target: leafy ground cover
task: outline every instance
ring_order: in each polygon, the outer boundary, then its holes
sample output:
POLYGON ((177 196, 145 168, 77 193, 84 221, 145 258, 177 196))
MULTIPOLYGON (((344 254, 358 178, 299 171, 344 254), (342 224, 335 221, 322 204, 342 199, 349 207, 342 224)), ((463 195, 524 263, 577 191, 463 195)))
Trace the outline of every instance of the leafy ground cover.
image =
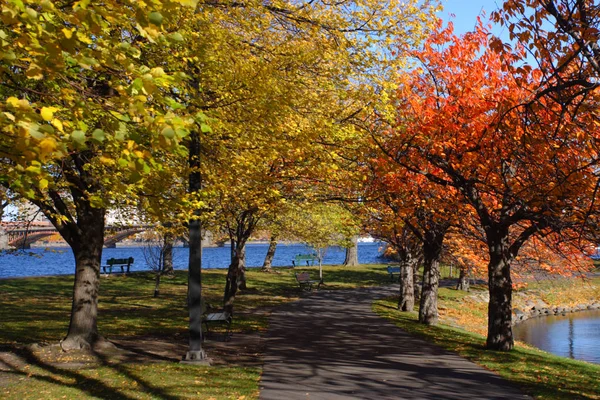
MULTIPOLYGON (((418 312, 404 313, 397 310, 397 299, 389 299, 378 301, 374 304, 374 310, 408 332, 422 337, 446 349, 457 353, 497 373, 520 386, 523 391, 540 399, 600 399, 600 366, 594 364, 558 357, 518 342, 515 349, 509 353, 484 350, 487 312, 487 304, 478 297, 485 292, 485 288, 475 286, 471 292, 463 292, 448 288, 441 288, 439 293, 440 325, 433 327, 417 324, 418 312)), ((555 280, 532 283, 525 289, 518 290, 515 297, 520 303, 529 300, 542 300, 552 305, 570 305, 587 301, 591 298, 600 299, 600 278, 595 278, 590 281, 555 280)))
MULTIPOLYGON (((293 269, 275 269, 277 273, 267 274, 252 269, 247 272, 249 289, 240 293, 236 300, 232 340, 224 343, 218 334, 205 342, 207 352, 213 360, 213 366, 190 366, 177 363, 187 350, 187 313, 186 309, 187 273, 178 270, 172 277, 163 278, 158 299, 153 297, 154 277, 151 273, 115 274, 101 278, 98 325, 100 333, 117 345, 117 349, 104 352, 85 351, 64 353, 55 345, 67 331, 71 306, 72 276, 64 276, 0 280, 0 397, 10 399, 87 398, 140 399, 158 398, 169 399, 191 398, 210 399, 257 399, 260 373, 261 334, 266 330, 269 312, 273 307, 305 295, 299 289, 294 277, 295 272, 308 271, 313 279, 318 278, 318 266, 293 269)), ((366 265, 355 268, 324 266, 324 278, 327 289, 345 289, 389 283, 385 265, 366 265)), ((205 270, 202 276, 206 302, 217 307, 222 301, 225 274, 224 270, 205 270)))

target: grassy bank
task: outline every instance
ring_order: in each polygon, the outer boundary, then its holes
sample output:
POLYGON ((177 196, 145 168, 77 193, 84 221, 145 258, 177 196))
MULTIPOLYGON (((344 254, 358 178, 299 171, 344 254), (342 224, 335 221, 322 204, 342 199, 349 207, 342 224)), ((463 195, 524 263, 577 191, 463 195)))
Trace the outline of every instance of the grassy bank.
MULTIPOLYGON (((266 330, 269 313, 272 307, 297 299, 302 294, 292 273, 307 270, 315 280, 319 274, 316 267, 298 269, 277 269, 277 273, 267 274, 251 269, 247 275, 249 289, 240 293, 236 300, 233 326, 234 336, 231 342, 221 342, 218 336, 206 342, 207 353, 217 361, 213 367, 184 366, 177 362, 187 349, 186 273, 178 270, 173 277, 162 278, 160 298, 153 298, 154 276, 148 273, 102 277, 99 301, 98 327, 101 334, 128 350, 126 356, 120 352, 99 353, 85 352, 63 353, 57 348, 45 344, 57 343, 67 332, 71 304, 72 276, 0 280, 0 398, 12 399, 89 398, 132 399, 164 398, 169 399, 191 398, 210 399, 252 399, 258 397, 258 382, 261 370, 256 338, 266 330), (40 342, 42 347, 29 345, 40 342)), ((389 281, 385 266, 370 266, 356 268, 324 267, 324 277, 327 289, 347 289, 361 286, 380 285, 389 281)), ((220 305, 225 281, 225 270, 205 270, 202 277, 205 298, 209 304, 220 305)))
MULTIPOLYGON (((439 294, 440 324, 434 327, 425 326, 417 323, 418 313, 401 313, 396 308, 396 298, 379 301, 374 304, 374 310, 408 332, 422 337, 444 348, 455 352, 497 373, 520 386, 525 392, 539 399, 600 399, 600 365, 554 356, 521 343, 517 343, 515 350, 507 353, 484 350, 487 315, 487 304, 482 299, 485 290, 481 287, 476 287, 469 293, 441 287, 439 294)), ((528 288, 517 291, 515 297, 517 303, 541 300, 551 305, 571 305, 585 302, 592 298, 600 298, 600 277, 590 282, 564 280, 546 281, 529 285, 528 288)))

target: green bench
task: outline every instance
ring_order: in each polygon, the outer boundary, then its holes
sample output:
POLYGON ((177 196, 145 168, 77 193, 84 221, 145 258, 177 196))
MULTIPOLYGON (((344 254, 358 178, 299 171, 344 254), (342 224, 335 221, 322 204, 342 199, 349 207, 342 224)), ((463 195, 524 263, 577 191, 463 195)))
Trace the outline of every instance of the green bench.
POLYGON ((104 274, 106 274, 108 269, 108 273, 111 274, 114 267, 120 267, 122 273, 130 273, 130 267, 134 261, 133 256, 128 258, 111 258, 107 260, 107 265, 102 266, 104 274), (125 270, 126 267, 126 272, 125 270))
POLYGON ((387 271, 390 277, 390 281, 393 282, 394 282, 394 274, 396 274, 398 275, 398 279, 399 281, 400 277, 401 270, 399 266, 388 266, 387 269, 387 271))
POLYGON ((317 261, 318 261, 318 257, 316 255, 312 254, 297 254, 292 261, 292 263, 294 267, 299 266, 301 266, 303 261, 307 262, 306 263, 306 266, 313 266, 316 260, 317 261))

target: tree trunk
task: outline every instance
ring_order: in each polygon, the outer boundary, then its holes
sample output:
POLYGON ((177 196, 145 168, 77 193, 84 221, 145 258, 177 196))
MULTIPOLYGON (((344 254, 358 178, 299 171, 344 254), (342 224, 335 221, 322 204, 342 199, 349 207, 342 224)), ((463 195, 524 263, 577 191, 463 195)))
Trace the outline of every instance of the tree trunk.
POLYGON ((439 261, 441 256, 443 240, 445 233, 445 229, 438 231, 433 229, 426 232, 424 236, 423 249, 424 262, 422 290, 420 302, 419 317, 419 322, 428 325, 435 325, 438 320, 438 308, 437 303, 438 297, 439 277, 440 273, 439 268, 439 261))
POLYGON ((488 331, 486 343, 486 347, 493 350, 510 351, 514 346, 514 341, 512 331, 512 283, 510 273, 510 259, 507 255, 508 231, 488 236, 488 243, 490 255, 490 261, 488 267, 488 283, 490 299, 488 306, 488 331))
POLYGON ((162 273, 166 273, 171 274, 174 272, 173 261, 173 247, 174 239, 171 234, 165 234, 164 239, 162 267, 163 265, 162 273))
POLYGON ((263 272, 272 272, 272 260, 273 260, 277 245, 277 240, 276 236, 272 235, 270 240, 269 247, 263 264, 262 269, 263 272))
POLYGON ((420 301, 422 290, 422 281, 419 281, 419 265, 421 260, 417 260, 414 266, 413 271, 413 279, 414 293, 414 297, 415 301, 420 301))
MULTIPOLYGON (((199 362, 205 362, 207 358, 206 354, 202 348, 202 289, 201 276, 202 254, 202 236, 200 218, 201 214, 201 210, 194 210, 194 217, 189 222, 189 253, 188 276, 188 302, 189 324, 189 347, 183 361, 192 363, 199 362)), ((192 171, 189 176, 189 191, 193 194, 200 192, 202 185, 202 178, 200 172, 200 138, 198 132, 194 131, 190 134, 189 151, 189 164, 192 171)))
POLYGON ((400 280, 400 292, 399 296, 398 309, 402 311, 408 312, 412 312, 414 308, 415 299, 414 294, 414 288, 413 273, 415 261, 409 254, 406 261, 401 265, 400 280))
POLYGON ((470 288, 469 283, 468 268, 465 266, 461 266, 456 290, 469 291, 470 288))
POLYGON ((346 249, 345 262, 344 260, 343 266, 351 266, 351 267, 360 265, 358 259, 358 235, 357 237, 356 235, 352 237, 352 245, 346 249))
POLYGON ((238 284, 238 288, 241 290, 247 290, 246 281, 246 274, 245 276, 246 268, 245 264, 246 258, 246 253, 245 240, 244 243, 238 250, 239 256, 238 272, 237 276, 238 284))
POLYGON ((161 278, 163 271, 159 269, 159 271, 157 271, 155 279, 155 287, 153 297, 155 298, 159 297, 160 293, 160 289, 159 289, 161 278))
POLYGON ((241 245, 237 242, 233 258, 229 266, 226 281, 224 297, 224 309, 232 314, 233 311, 233 305, 238 289, 246 289, 245 278, 245 240, 241 245))
POLYGON ((104 236, 104 209, 92 208, 90 204, 84 205, 84 201, 80 199, 78 206, 78 219, 77 223, 79 234, 71 237, 69 242, 74 254, 76 267, 74 281, 71 315, 68 332, 61 344, 63 351, 92 348, 99 341, 103 339, 98 335, 97 324, 98 302, 100 268, 104 236))

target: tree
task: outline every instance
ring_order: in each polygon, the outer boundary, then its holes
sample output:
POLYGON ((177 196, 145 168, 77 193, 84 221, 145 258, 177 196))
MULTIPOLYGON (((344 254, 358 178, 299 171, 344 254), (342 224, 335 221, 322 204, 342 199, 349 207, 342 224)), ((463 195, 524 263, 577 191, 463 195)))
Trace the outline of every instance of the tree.
MULTIPOLYGON (((596 180, 596 162, 590 155, 584 128, 586 121, 564 112, 560 105, 536 96, 535 89, 539 87, 540 72, 529 68, 512 68, 523 56, 519 50, 500 55, 487 47, 487 32, 480 24, 475 31, 458 38, 453 35, 451 27, 437 31, 414 56, 420 64, 402 79, 397 94, 397 118, 392 129, 382 135, 383 146, 399 165, 424 177, 436 186, 455 189, 469 207, 484 234, 489 258, 488 269, 489 302, 487 348, 509 351, 513 346, 511 325, 512 297, 511 265, 523 246, 530 238, 555 232, 566 235, 589 218, 585 210, 593 209, 596 180)), ((584 99, 579 99, 580 107, 586 107, 584 99)))
POLYGON ((146 263, 152 270, 155 274, 155 282, 154 297, 159 297, 160 293, 160 285, 162 276, 166 274, 173 273, 172 255, 173 245, 172 239, 175 234, 169 228, 161 227, 156 228, 158 229, 151 232, 147 232, 145 236, 144 247, 142 247, 142 252, 146 263))
POLYGON ((418 266, 422 261, 422 246, 420 242, 405 225, 401 217, 394 215, 390 215, 384 216, 382 211, 376 211, 373 206, 372 211, 373 215, 372 220, 369 224, 369 229, 372 236, 384 241, 390 245, 394 250, 396 255, 400 262, 401 268, 399 283, 400 283, 398 305, 399 310, 408 312, 412 312, 414 308, 415 300, 419 299, 421 290, 416 288, 417 282, 416 278, 418 266))
POLYGON ((345 247, 349 245, 349 240, 358 233, 354 222, 355 218, 343 205, 332 203, 307 203, 299 207, 296 211, 287 221, 287 231, 293 239, 300 241, 313 248, 316 252, 319 263, 319 279, 323 282, 322 267, 322 262, 327 248, 331 246, 341 246, 345 247))
POLYGON ((410 309, 412 276, 418 256, 423 256, 423 273, 420 297, 419 322, 431 325, 436 324, 438 317, 437 300, 440 272, 439 266, 442 255, 444 240, 450 228, 460 219, 461 207, 457 194, 453 188, 440 188, 430 184, 427 178, 413 172, 399 164, 395 156, 396 152, 392 151, 377 136, 377 131, 374 131, 374 140, 380 152, 367 167, 370 171, 372 178, 367 186, 366 200, 380 205, 374 209, 379 210, 378 217, 381 222, 380 228, 386 228, 389 233, 385 234, 394 245, 406 270, 406 274, 402 274, 401 286, 400 307, 410 309), (415 240, 421 247, 419 254, 414 250, 415 240))
POLYGON ((157 166, 152 150, 158 148, 179 152, 178 140, 187 134, 187 121, 176 117, 164 92, 182 81, 183 75, 166 72, 146 57, 153 47, 167 47, 181 37, 176 31, 168 33, 161 28, 163 16, 181 5, 176 1, 153 4, 113 2, 93 4, 85 2, 13 2, 4 4, 0 24, 2 55, 0 69, 4 78, 0 84, 0 92, 5 100, 0 106, 1 145, 4 150, 2 184, 38 206, 72 248, 76 263, 71 319, 67 336, 61 343, 64 350, 91 346, 103 343, 96 326, 99 269, 103 242, 105 209, 112 203, 133 196, 130 184, 140 182, 144 174, 157 166))
POLYGON ((269 245, 261 271, 264 272, 272 272, 272 261, 274 257, 278 243, 276 235, 272 234, 269 241, 269 245))
MULTIPOLYGON (((398 58, 388 57, 392 44, 397 40, 407 44, 419 41, 427 27, 427 17, 435 12, 438 2, 428 1, 391 2, 378 0, 358 4, 354 2, 336 3, 322 2, 273 4, 255 1, 243 3, 201 3, 195 11, 181 11, 176 22, 193 38, 174 51, 163 51, 160 56, 167 64, 181 52, 189 55, 185 72, 194 79, 199 90, 184 92, 182 96, 174 96, 189 107, 202 111, 213 120, 210 131, 201 131, 203 192, 207 203, 232 236, 234 247, 233 258, 226 285, 225 303, 234 297, 238 285, 244 281, 243 252, 247 237, 269 209, 278 208, 280 202, 301 190, 296 188, 299 176, 323 183, 337 166, 339 144, 357 133, 353 121, 358 115, 368 111, 379 97, 376 86, 387 82, 380 77, 394 73, 398 58)), ((213 226, 220 224, 208 221, 213 226)))
MULTIPOLYGON (((517 39, 528 51, 537 64, 541 75, 539 88, 536 93, 536 97, 549 96, 554 101, 566 103, 576 100, 578 95, 596 91, 600 74, 600 66, 598 55, 600 50, 598 46, 600 17, 600 6, 592 1, 546 0, 507 0, 501 9, 492 14, 493 20, 508 27, 511 39, 517 39)), ((505 45, 498 39, 494 39, 492 44, 498 51, 509 50, 509 46, 505 45)))
POLYGON ((359 266, 358 255, 358 235, 356 235, 351 238, 351 243, 346 249, 345 259, 343 263, 344 266, 359 266))

